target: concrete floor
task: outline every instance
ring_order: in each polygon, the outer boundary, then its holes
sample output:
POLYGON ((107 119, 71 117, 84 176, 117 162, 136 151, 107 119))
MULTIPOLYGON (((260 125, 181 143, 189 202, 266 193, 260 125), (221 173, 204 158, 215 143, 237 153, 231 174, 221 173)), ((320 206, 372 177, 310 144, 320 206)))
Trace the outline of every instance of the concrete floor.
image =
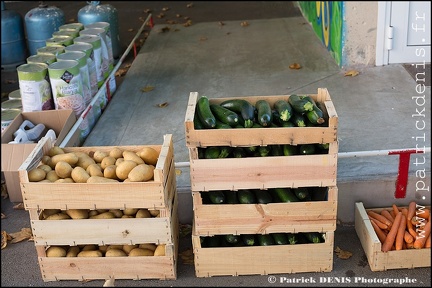
MULTIPOLYGON (((115 95, 83 146, 145 145, 161 143, 164 134, 173 134, 176 163, 189 161, 188 151, 185 146, 184 121, 189 92, 195 92, 212 98, 238 96, 269 95, 283 95, 297 93, 315 93, 320 86, 328 89, 339 117, 338 139, 340 152, 411 148, 417 146, 430 146, 430 137, 420 143, 415 137, 422 133, 430 136, 430 106, 425 107, 427 130, 419 132, 412 116, 419 107, 410 97, 415 94, 415 82, 401 65, 359 68, 360 74, 355 77, 344 77, 345 70, 338 67, 301 16, 266 19, 248 19, 249 26, 242 27, 238 19, 225 20, 223 26, 217 21, 197 23, 187 28, 181 25, 173 26, 166 32, 161 32, 166 25, 162 23, 156 25, 152 30, 125 77, 119 84, 115 95), (292 70, 287 67, 294 62, 298 62, 304 67, 299 70, 292 70), (154 90, 147 92, 140 91, 145 86, 153 86, 154 90), (169 105, 161 109, 157 105, 166 101, 169 105)), ((393 203, 405 204, 416 197, 415 185, 419 179, 415 173, 419 168, 411 164, 407 199, 394 199, 395 180, 398 173, 398 156, 361 157, 338 160, 337 183, 339 191, 338 202, 338 218, 340 222, 335 233, 335 245, 352 252, 354 256, 346 261, 334 257, 333 271, 329 273, 303 273, 283 275, 291 279, 312 278, 319 284, 302 284, 302 286, 347 286, 347 283, 327 283, 319 277, 336 277, 346 279, 361 276, 368 279, 401 278, 408 277, 417 281, 414 286, 430 286, 430 268, 391 270, 384 272, 371 272, 358 238, 352 225, 354 218, 354 202, 361 201, 368 207, 386 207, 393 203)), ((74 281, 42 282, 33 241, 10 245, 2 251, 2 286, 83 286, 87 287, 102 286, 103 281, 78 282, 74 281)), ((117 280, 115 286, 271 286, 267 276, 254 276, 195 278, 193 266, 178 260, 178 279, 174 281, 144 280, 117 280)), ((193 215, 190 193, 189 169, 185 166, 177 177, 179 200, 179 218, 181 223, 191 223, 193 215)), ((12 209, 12 204, 2 200, 2 212, 9 216, 2 220, 2 230, 17 231, 21 227, 29 227, 27 211, 12 209)), ((190 248, 190 237, 180 240, 179 253, 190 248)), ((427 173, 426 183, 430 186, 430 164, 424 167, 427 173)), ((430 205, 430 193, 426 193, 424 203, 430 205)), ((365 283, 350 283, 349 286, 365 286, 365 283)), ((430 87, 425 92, 426 98, 430 100, 430 87)), ((426 154, 426 163, 430 163, 430 154, 426 154)))

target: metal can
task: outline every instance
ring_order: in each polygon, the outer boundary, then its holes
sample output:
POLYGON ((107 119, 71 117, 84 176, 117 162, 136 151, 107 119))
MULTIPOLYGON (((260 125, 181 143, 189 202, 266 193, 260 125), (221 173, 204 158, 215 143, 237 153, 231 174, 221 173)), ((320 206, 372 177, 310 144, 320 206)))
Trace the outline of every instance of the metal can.
POLYGON ((44 54, 50 54, 56 56, 62 53, 64 53, 65 49, 65 47, 63 46, 44 46, 46 47, 41 47, 37 49, 37 55, 44 54))
POLYGON ((85 25, 85 29, 101 28, 105 30, 105 40, 108 50, 108 54, 110 63, 113 67, 110 67, 110 73, 113 69, 114 60, 113 55, 113 46, 111 33, 110 24, 107 22, 96 22, 89 24, 85 25))
POLYGON ((71 36, 56 36, 46 40, 46 46, 65 46, 65 47, 70 45, 73 44, 73 39, 75 39, 71 36))
POLYGON ((1 113, 1 131, 3 134, 3 132, 13 121, 21 112, 22 111, 18 110, 14 109, 16 110, 2 110, 1 113))
POLYGON ((74 43, 84 43, 91 44, 93 47, 93 55, 96 68, 96 72, 98 87, 99 88, 103 85, 104 81, 104 70, 102 66, 102 50, 101 43, 102 41, 100 36, 92 35, 82 35, 74 39, 74 43))
POLYGON ((9 99, 7 100, 2 102, 1 105, 1 110, 22 110, 22 104, 21 99, 9 99))
POLYGON ((40 63, 48 65, 55 62, 57 57, 52 54, 35 54, 37 55, 33 55, 27 58, 27 63, 36 63, 36 64, 40 63))
POLYGON ((54 31, 52 35, 54 39, 55 38, 59 36, 68 36, 74 38, 75 38, 79 36, 79 31, 72 29, 63 29, 65 30, 54 31))
POLYGON ((80 31, 80 36, 87 35, 92 35, 99 36, 101 39, 102 61, 102 66, 104 78, 104 81, 108 77, 110 73, 113 69, 113 61, 114 60, 110 59, 110 55, 106 39, 106 33, 104 29, 102 28, 90 28, 92 29, 85 28, 84 30, 80 31))
POLYGON ((48 65, 31 63, 20 65, 17 69, 22 105, 22 112, 28 112, 46 110, 50 110, 54 108, 52 95, 48 75, 48 65))
POLYGON ((15 90, 9 93, 8 95, 8 99, 13 100, 17 100, 17 99, 21 101, 21 98, 20 89, 16 89, 18 90, 15 90))
POLYGON ((78 32, 84 29, 84 25, 85 24, 77 22, 79 23, 70 23, 62 25, 59 27, 59 31, 64 30, 70 30, 70 29, 74 30, 78 32))

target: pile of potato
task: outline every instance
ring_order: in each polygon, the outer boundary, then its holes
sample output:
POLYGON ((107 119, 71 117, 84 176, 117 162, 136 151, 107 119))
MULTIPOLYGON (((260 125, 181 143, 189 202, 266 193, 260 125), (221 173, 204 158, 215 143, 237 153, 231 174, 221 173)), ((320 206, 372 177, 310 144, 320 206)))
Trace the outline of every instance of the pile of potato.
POLYGON ((88 245, 68 246, 51 246, 47 248, 46 253, 46 257, 126 257, 149 256, 165 256, 165 248, 166 244, 143 243, 145 244, 121 245, 105 245, 101 246, 93 244, 88 245))
POLYGON ((140 150, 136 152, 122 149, 118 147, 114 147, 108 152, 98 150, 87 153, 78 151, 74 152, 66 152, 60 147, 54 146, 42 157, 41 164, 28 172, 29 182, 36 182, 73 183, 94 183, 117 182, 144 182, 153 180, 154 176, 154 171, 159 155, 158 151, 150 147, 144 147, 140 150))
POLYGON ((102 219, 125 218, 151 218, 158 217, 160 213, 160 210, 149 209, 145 208, 137 209, 139 208, 128 208, 123 210, 119 209, 99 209, 95 210, 83 209, 70 209, 66 210, 54 209, 46 209, 42 211, 41 216, 41 220, 55 220, 78 219, 102 219))

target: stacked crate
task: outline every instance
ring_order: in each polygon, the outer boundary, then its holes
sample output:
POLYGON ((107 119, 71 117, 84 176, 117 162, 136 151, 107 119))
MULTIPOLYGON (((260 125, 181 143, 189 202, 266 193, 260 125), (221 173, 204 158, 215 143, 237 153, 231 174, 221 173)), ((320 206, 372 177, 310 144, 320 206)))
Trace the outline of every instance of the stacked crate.
MULTIPOLYGON (((318 89, 318 94, 308 94, 316 101, 322 104, 328 125, 321 127, 290 127, 260 128, 206 129, 196 130, 193 123, 196 106, 199 96, 196 92, 190 94, 185 120, 186 144, 189 148, 191 188, 193 197, 194 219, 192 238, 196 276, 203 277, 222 275, 240 275, 307 272, 328 272, 332 270, 333 260, 334 232, 336 228, 337 200, 338 190, 336 184, 338 144, 337 139, 338 118, 327 89, 318 89), (315 187, 325 194, 323 201, 258 204, 203 204, 201 193, 218 190, 233 191, 245 189, 295 188, 300 187, 315 187), (199 148, 214 146, 238 146, 242 147, 284 144, 300 145, 316 143, 329 143, 328 154, 216 159, 202 159, 198 158, 199 148), (300 232, 319 232, 325 235, 325 243, 285 245, 204 248, 201 244, 201 237, 206 236, 235 234, 299 233, 300 232)), ((278 99, 288 100, 289 95, 281 96, 261 96, 235 97, 239 99, 245 99, 254 105, 260 98, 265 100, 272 106, 278 99)), ((231 98, 209 98, 210 104, 219 104, 231 98)))
MULTIPOLYGON (((19 169, 21 185, 25 209, 29 211, 31 225, 43 281, 107 279, 176 279, 176 266, 178 250, 178 235, 177 198, 172 135, 164 135, 163 145, 133 146, 115 146, 122 149, 136 152, 145 147, 151 147, 160 153, 155 167, 153 180, 145 182, 91 183, 61 183, 29 182, 28 171, 40 164, 42 158, 52 146, 48 139, 43 138, 19 169), (165 244, 165 256, 128 257, 47 257, 47 249, 51 246, 108 245, 132 245, 146 243, 165 244), (45 209, 91 209, 119 209, 123 210, 129 208, 159 210, 159 216, 150 218, 79 219, 55 220, 42 220, 42 214, 45 209)), ((88 154, 97 150, 108 152, 115 147, 105 146, 95 147, 63 147, 64 152, 84 152, 88 154)))

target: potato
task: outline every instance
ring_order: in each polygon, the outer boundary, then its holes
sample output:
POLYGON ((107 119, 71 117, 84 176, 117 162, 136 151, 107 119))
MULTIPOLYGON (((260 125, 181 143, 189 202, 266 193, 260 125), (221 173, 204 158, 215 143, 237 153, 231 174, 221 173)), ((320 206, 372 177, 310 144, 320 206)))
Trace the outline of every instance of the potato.
POLYGON ((77 183, 86 183, 88 179, 90 176, 85 170, 84 168, 78 166, 74 168, 73 169, 71 173, 71 178, 77 183))
POLYGON ((135 218, 134 215, 124 215, 120 218, 135 218))
POLYGON ((154 252, 154 256, 165 256, 165 250, 166 244, 159 244, 154 252))
POLYGON ((122 251, 124 250, 118 249, 109 249, 111 250, 107 250, 105 254, 105 257, 125 257, 127 256, 126 252, 122 251))
POLYGON ((155 148, 147 147, 143 147, 143 149, 142 149, 136 153, 146 164, 156 165, 159 156, 159 152, 154 149, 155 148))
POLYGON ((96 209, 96 210, 100 215, 100 213, 104 213, 109 211, 109 209, 96 209))
POLYGON ((79 159, 77 155, 74 153, 67 153, 63 154, 58 154, 51 157, 51 160, 52 164, 56 165, 58 162, 62 161, 66 162, 72 166, 77 164, 75 163, 77 163, 79 159))
POLYGON ((150 165, 144 164, 139 164, 130 171, 127 178, 132 182, 144 182, 153 179, 154 174, 154 170, 150 165))
POLYGON ((116 218, 114 214, 111 212, 105 212, 92 216, 90 216, 89 219, 109 219, 116 218))
POLYGON ((78 158, 78 162, 74 165, 82 167, 83 169, 87 169, 89 165, 94 164, 96 163, 94 159, 90 157, 87 153, 83 152, 75 152, 75 156, 76 154, 78 158))
POLYGON ((97 245, 93 244, 86 244, 88 245, 84 245, 81 249, 81 251, 92 251, 97 250, 100 248, 97 245))
POLYGON ((51 157, 47 155, 44 155, 41 160, 42 163, 48 165, 49 160, 50 162, 51 157))
POLYGON ((110 158, 111 157, 114 157, 115 159, 122 158, 123 156, 123 149, 122 149, 118 147, 114 147, 109 153, 110 158))
POLYGON ((42 212, 43 219, 47 218, 48 216, 56 214, 61 212, 61 210, 59 209, 44 209, 42 212))
POLYGON ((103 255, 101 251, 99 250, 94 250, 90 251, 82 251, 78 253, 77 257, 103 257, 103 255))
POLYGON ((148 249, 154 251, 155 251, 157 247, 157 245, 152 243, 141 243, 143 244, 139 244, 139 248, 148 249))
POLYGON ((53 182, 47 179, 43 179, 45 180, 38 181, 38 183, 51 183, 53 182))
POLYGON ((122 249, 125 253, 129 254, 130 251, 135 248, 139 248, 139 245, 137 244, 133 244, 135 245, 123 245, 122 249))
POLYGON ((151 214, 152 217, 158 217, 160 213, 160 210, 158 210, 148 209, 150 214, 151 214))
POLYGON ((115 164, 116 160, 116 158, 110 156, 106 156, 108 157, 103 158, 101 162, 101 168, 104 169, 108 166, 113 165, 115 164))
POLYGON ((101 245, 98 247, 98 251, 99 250, 103 253, 105 253, 107 250, 109 246, 110 245, 101 245))
POLYGON ((117 183, 120 181, 113 179, 111 179, 99 176, 90 176, 92 177, 88 178, 87 183, 117 183))
POLYGON ((46 175, 46 173, 43 169, 39 168, 35 168, 28 171, 28 177, 30 182, 38 182, 45 179, 46 175))
POLYGON ((55 166, 55 171, 58 176, 63 179, 66 178, 71 178, 71 174, 73 170, 72 166, 67 162, 63 161, 59 161, 55 166))
POLYGON ((153 256, 154 254, 154 252, 153 251, 149 249, 139 248, 135 248, 130 251, 128 256, 130 257, 145 256, 153 256))
POLYGON ((117 166, 115 165, 108 165, 103 171, 103 177, 111 179, 119 180, 117 176, 116 171, 117 166))
POLYGON ((108 251, 112 249, 120 249, 120 251, 123 247, 123 245, 119 244, 110 244, 112 245, 108 245, 107 250, 108 251))
POLYGON ((65 154, 64 150, 60 147, 58 146, 54 146, 50 148, 47 154, 51 157, 55 155, 61 154, 65 154))
POLYGON ((43 170, 47 173, 50 171, 52 171, 52 169, 49 165, 43 164, 41 165, 40 165, 36 168, 39 168, 43 170))
POLYGON ((98 163, 102 163, 101 162, 103 159, 104 158, 108 156, 108 153, 100 150, 96 150, 93 155, 93 159, 98 163))
POLYGON ((110 212, 114 214, 116 218, 120 218, 124 215, 123 214, 122 210, 118 209, 109 209, 109 213, 110 212))
POLYGON ((66 214, 70 216, 70 218, 75 219, 85 219, 89 218, 89 210, 87 209, 68 209, 67 211, 66 209, 66 214))
POLYGON ((89 213, 89 217, 94 216, 99 214, 100 213, 96 210, 90 210, 89 213))
POLYGON ((116 174, 118 178, 118 179, 123 180, 127 179, 128 177, 129 172, 138 165, 137 163, 131 160, 125 160, 118 165, 117 164, 116 170, 116 174))
POLYGON ((66 178, 64 179, 59 179, 54 182, 56 183, 75 183, 73 179, 71 178, 66 178))
POLYGON ((144 164, 144 162, 135 152, 127 150, 125 150, 122 155, 125 160, 129 160, 133 161, 137 164, 144 164))
POLYGON ((126 215, 133 216, 137 213, 139 209, 135 208, 127 208, 123 210, 123 214, 126 215))
POLYGON ((122 156, 121 158, 117 158, 115 164, 117 166, 122 162, 125 160, 122 156))
POLYGON ((66 257, 66 251, 63 247, 55 246, 50 246, 46 251, 46 256, 49 257, 66 257))
POLYGON ((91 176, 97 176, 104 177, 102 169, 98 164, 94 163, 95 164, 91 164, 86 168, 86 172, 91 176))
POLYGON ((62 220, 71 219, 71 217, 65 213, 61 212, 59 213, 57 213, 49 216, 44 219, 46 220, 62 220))
POLYGON ((47 173, 45 178, 50 181, 53 182, 54 182, 59 179, 60 179, 60 178, 55 171, 56 170, 52 170, 47 173))
POLYGON ((136 218, 151 218, 151 215, 147 209, 139 209, 136 214, 135 217, 136 218))
POLYGON ((68 248, 66 255, 66 257, 77 257, 78 253, 80 252, 80 248, 77 246, 72 246, 68 248))

